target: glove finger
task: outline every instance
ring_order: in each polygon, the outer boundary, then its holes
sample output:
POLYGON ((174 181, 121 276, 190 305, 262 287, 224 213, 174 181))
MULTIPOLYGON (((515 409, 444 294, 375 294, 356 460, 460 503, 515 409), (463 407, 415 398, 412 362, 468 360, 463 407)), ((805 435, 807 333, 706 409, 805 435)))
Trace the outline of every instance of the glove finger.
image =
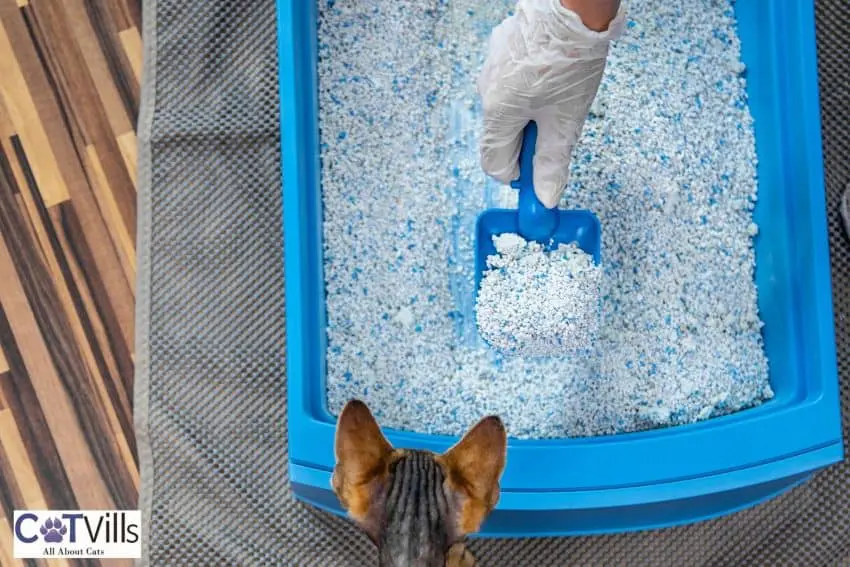
POLYGON ((538 134, 537 145, 534 160, 534 186, 536 195, 543 205, 550 209, 556 207, 559 203, 569 178, 569 171, 572 152, 582 125, 571 121, 543 120, 538 125, 538 134))
POLYGON ((522 140, 522 132, 527 120, 508 115, 503 110, 495 110, 488 113, 486 109, 483 121, 483 131, 480 142, 481 164, 482 168, 487 174, 503 183, 507 184, 519 177, 518 159, 522 140))
POLYGON ((512 15, 493 29, 488 46, 488 54, 477 82, 477 88, 482 100, 483 114, 483 129, 480 141, 481 164, 484 171, 493 178, 507 184, 519 177, 518 158, 521 142, 522 130, 527 122, 522 107, 522 100, 517 100, 516 89, 507 88, 506 79, 515 67, 516 49, 511 49, 521 38, 521 29, 516 15, 512 15))

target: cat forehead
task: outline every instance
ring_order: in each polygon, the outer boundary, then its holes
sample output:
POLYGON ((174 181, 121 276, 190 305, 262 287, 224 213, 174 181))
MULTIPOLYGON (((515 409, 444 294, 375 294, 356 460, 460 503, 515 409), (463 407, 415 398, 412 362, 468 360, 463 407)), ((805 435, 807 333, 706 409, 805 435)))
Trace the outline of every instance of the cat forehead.
POLYGON ((447 472, 437 453, 431 451, 419 449, 399 449, 394 451, 392 461, 390 465, 390 472, 395 473, 399 464, 408 461, 413 461, 433 463, 441 472, 445 476, 447 472))
POLYGON ((436 463, 436 457, 439 456, 435 453, 427 450, 417 449, 400 449, 395 451, 399 454, 399 458, 415 458, 417 457, 434 460, 436 463))

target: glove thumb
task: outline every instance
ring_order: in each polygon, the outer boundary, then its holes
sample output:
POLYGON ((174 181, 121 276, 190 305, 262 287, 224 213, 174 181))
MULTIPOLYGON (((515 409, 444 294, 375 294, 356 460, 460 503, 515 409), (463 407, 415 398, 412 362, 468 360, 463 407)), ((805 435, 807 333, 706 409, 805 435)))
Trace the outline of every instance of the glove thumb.
POLYGON ((524 120, 508 117, 501 113, 493 112, 489 114, 485 108, 483 130, 480 140, 480 158, 482 169, 490 176, 505 184, 515 180, 519 177, 518 159, 522 140, 522 130, 524 126, 524 120))
POLYGON ((568 182, 571 157, 577 138, 575 132, 580 131, 581 125, 563 123, 559 125, 554 121, 542 121, 538 123, 538 136, 534 161, 534 188, 537 197, 545 207, 552 208, 557 207, 568 182))

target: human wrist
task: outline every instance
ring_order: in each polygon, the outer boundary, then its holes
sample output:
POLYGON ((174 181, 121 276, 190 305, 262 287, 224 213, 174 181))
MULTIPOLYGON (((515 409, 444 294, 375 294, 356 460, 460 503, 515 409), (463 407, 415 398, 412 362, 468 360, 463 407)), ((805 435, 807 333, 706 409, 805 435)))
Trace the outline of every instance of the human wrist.
POLYGON ((596 32, 603 32, 608 31, 609 27, 617 15, 619 8, 620 0, 559 0, 561 6, 566 9, 578 15, 584 25, 589 29, 596 32))

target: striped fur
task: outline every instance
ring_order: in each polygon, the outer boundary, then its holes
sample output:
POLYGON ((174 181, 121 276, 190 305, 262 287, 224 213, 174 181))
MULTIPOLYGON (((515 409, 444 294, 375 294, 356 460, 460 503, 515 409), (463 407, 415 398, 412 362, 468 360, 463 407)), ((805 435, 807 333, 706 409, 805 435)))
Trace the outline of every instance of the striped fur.
POLYGON ((442 567, 445 563, 445 556, 452 540, 457 537, 453 525, 450 501, 452 497, 444 487, 445 475, 430 453, 411 451, 394 463, 383 511, 384 518, 379 542, 380 552, 380 564, 388 566, 406 565, 428 567, 442 567))
POLYGON ((462 542, 467 535, 476 531, 498 500, 499 480, 505 464, 506 434, 501 421, 495 417, 485 418, 469 431, 459 443, 440 456, 426 451, 394 449, 386 439, 365 404, 356 400, 348 403, 340 415, 337 428, 336 461, 332 485, 343 506, 379 548, 379 567, 474 567, 477 562, 462 542))

